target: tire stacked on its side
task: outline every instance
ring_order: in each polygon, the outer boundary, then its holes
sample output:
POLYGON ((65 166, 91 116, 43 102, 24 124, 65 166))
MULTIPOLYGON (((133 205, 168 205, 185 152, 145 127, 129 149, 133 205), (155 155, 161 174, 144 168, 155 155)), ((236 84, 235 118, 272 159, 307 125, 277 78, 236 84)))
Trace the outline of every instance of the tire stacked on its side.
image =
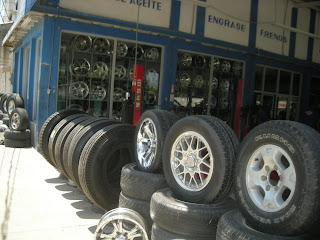
POLYGON ((150 211, 153 222, 152 233, 151 237, 155 240, 166 239, 215 239, 218 221, 223 214, 235 208, 234 202, 229 196, 232 186, 232 170, 239 142, 238 141, 231 128, 219 119, 214 117, 204 116, 190 116, 182 119, 175 123, 169 131, 164 144, 162 160, 165 177, 170 189, 161 190, 152 195, 150 211))
POLYGON ((319 163, 320 153, 320 135, 313 129, 298 122, 286 121, 269 121, 258 126, 249 133, 241 144, 237 158, 234 174, 235 184, 235 195, 239 209, 229 212, 221 217, 218 226, 217 239, 229 240, 246 239, 258 240, 273 239, 319 239, 320 204, 319 200, 320 194, 319 188, 320 184, 320 167, 319 163))
POLYGON ((161 163, 163 145, 167 134, 172 125, 176 122, 177 118, 173 113, 162 110, 148 110, 142 114, 139 120, 135 131, 134 144, 134 151, 136 164, 129 164, 123 167, 121 174, 121 192, 119 198, 119 208, 129 208, 139 213, 147 222, 148 231, 151 231, 152 222, 150 214, 150 203, 153 193, 159 190, 167 187, 166 181, 162 172, 162 161, 161 163))

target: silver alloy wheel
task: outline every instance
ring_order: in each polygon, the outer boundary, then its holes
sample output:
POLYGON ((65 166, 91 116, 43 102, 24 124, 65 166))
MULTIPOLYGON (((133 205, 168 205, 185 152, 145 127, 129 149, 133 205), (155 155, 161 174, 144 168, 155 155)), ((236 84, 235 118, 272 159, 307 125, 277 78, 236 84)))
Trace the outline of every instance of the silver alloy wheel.
POLYGON ((141 166, 145 168, 149 168, 152 164, 156 156, 157 148, 157 133, 156 129, 155 124, 150 118, 145 118, 147 119, 144 119, 140 126, 137 136, 137 147, 136 151, 137 151, 138 160, 141 166))
POLYGON ((11 113, 16 107, 15 106, 15 102, 12 100, 10 100, 8 104, 8 110, 7 108, 8 114, 12 114, 11 113))
POLYGON ((18 113, 14 113, 11 117, 11 126, 13 130, 14 130, 18 129, 21 123, 20 115, 18 113))
POLYGON ((180 62, 182 66, 191 66, 192 62, 192 56, 188 53, 183 53, 183 54, 180 59, 180 62))
POLYGON ((101 219, 94 234, 94 239, 97 240, 101 239, 124 240, 132 240, 136 239, 143 240, 148 240, 148 236, 146 230, 146 223, 144 219, 139 214, 134 211, 130 209, 122 208, 118 208, 110 211, 105 214, 101 219))
POLYGON ((246 169, 246 188, 251 199, 257 207, 266 212, 276 212, 286 207, 294 195, 296 184, 296 172, 291 158, 285 150, 273 144, 260 146, 251 156, 246 169))
POLYGON ((193 131, 187 131, 178 136, 173 144, 170 156, 170 160, 171 170, 175 179, 180 186, 184 189, 189 191, 196 192, 201 190, 207 186, 210 181, 212 177, 214 165, 214 160, 211 149, 208 143, 204 137, 198 133, 193 131))

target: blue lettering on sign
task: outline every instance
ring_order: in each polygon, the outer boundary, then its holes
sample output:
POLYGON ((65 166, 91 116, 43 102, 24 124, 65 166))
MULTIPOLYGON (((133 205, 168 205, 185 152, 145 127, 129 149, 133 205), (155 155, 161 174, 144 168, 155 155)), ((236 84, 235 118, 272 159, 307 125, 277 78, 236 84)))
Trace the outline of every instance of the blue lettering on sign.
POLYGON ((260 36, 271 39, 276 39, 274 40, 280 41, 284 43, 287 43, 287 37, 281 34, 277 34, 269 31, 267 31, 263 29, 261 29, 260 32, 260 36))
POLYGON ((246 31, 246 27, 245 24, 243 24, 219 17, 217 17, 212 15, 208 15, 208 22, 211 23, 219 25, 230 28, 235 29, 235 30, 244 32, 246 31))
POLYGON ((135 5, 139 5, 139 6, 143 7, 160 11, 162 10, 162 2, 154 0, 116 0, 114 1, 120 2, 127 3, 135 5))

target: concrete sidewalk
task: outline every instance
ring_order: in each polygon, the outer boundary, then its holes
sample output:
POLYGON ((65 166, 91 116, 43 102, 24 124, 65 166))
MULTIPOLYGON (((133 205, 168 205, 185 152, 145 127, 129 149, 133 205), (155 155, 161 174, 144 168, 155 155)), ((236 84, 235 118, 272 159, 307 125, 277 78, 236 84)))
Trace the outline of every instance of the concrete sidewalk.
POLYGON ((20 149, 7 148, 0 144, 0 240, 7 240, 68 240, 72 239, 83 240, 88 240, 93 239, 93 233, 102 214, 96 213, 92 211, 92 204, 88 202, 83 193, 76 188, 68 185, 66 180, 59 178, 59 174, 34 148, 20 149))

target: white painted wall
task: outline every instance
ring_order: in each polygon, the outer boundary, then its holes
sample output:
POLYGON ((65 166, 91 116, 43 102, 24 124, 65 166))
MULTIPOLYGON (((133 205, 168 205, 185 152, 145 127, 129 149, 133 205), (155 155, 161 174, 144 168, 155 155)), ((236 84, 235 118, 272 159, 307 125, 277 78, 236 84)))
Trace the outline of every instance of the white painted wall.
POLYGON ((195 32, 196 21, 197 15, 197 6, 194 4, 190 2, 186 1, 181 1, 180 13, 179 26, 179 31, 187 33, 194 34, 195 32))
MULTIPOLYGON (((299 59, 306 60, 307 58, 308 41, 309 37, 305 35, 297 33, 296 36, 295 56, 295 57, 299 59)), ((306 8, 299 8, 298 10, 297 25, 297 29, 307 32, 309 32, 310 20, 310 9, 306 8)))
POLYGON ((290 26, 291 22, 291 15, 293 4, 290 0, 259 0, 258 15, 257 35, 257 39, 256 44, 257 48, 261 49, 278 54, 288 56, 289 52, 290 32, 281 28, 271 25, 275 22, 285 25, 290 26))
POLYGON ((171 7, 171 0, 88 0, 79 0, 75 1, 65 0, 60 0, 60 7, 84 13, 90 14, 133 22, 137 22, 138 11, 138 7, 137 2, 140 6, 139 17, 139 23, 154 26, 169 28, 170 21, 171 7))
MULTIPOLYGON (((320 39, 318 38, 319 39, 314 39, 313 54, 313 62, 318 63, 320 64, 320 39)), ((315 33, 315 34, 320 35, 320 13, 317 12, 316 16, 315 33)))
POLYGON ((248 44, 250 23, 250 9, 251 1, 249 0, 233 1, 235 0, 207 0, 207 3, 211 5, 212 7, 206 9, 205 24, 205 37, 216 39, 237 44, 247 46, 248 44))

